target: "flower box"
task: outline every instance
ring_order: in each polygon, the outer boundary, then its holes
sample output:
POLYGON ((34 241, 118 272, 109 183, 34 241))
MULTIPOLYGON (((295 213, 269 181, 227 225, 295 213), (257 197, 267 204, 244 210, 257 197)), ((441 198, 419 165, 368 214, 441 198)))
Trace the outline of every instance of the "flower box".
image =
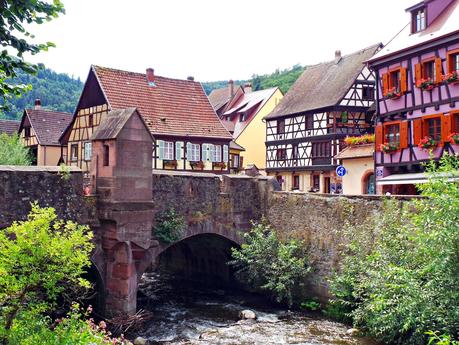
POLYGON ((433 137, 427 136, 420 140, 419 144, 418 142, 418 147, 425 150, 431 149, 435 148, 438 144, 439 143, 432 138, 433 137))
POLYGON ((443 82, 446 84, 455 84, 459 83, 459 75, 458 71, 453 71, 455 72, 449 73, 447 74, 442 76, 443 82))
POLYGON ((226 164, 223 162, 217 162, 213 163, 213 169, 218 169, 222 170, 226 169, 226 164))
POLYGON ((178 163, 177 162, 176 160, 164 160, 163 163, 164 168, 169 168, 173 169, 177 168, 178 163))
POLYGON ((435 84, 432 79, 421 79, 420 82, 420 88, 425 91, 432 90, 435 86, 435 84))
POLYGON ((396 90, 395 88, 391 88, 386 92, 385 96, 390 99, 395 99, 400 98, 402 94, 401 92, 396 90))
POLYGON ((190 165, 193 170, 203 170, 204 168, 204 162, 200 161, 192 161, 194 162, 190 162, 190 165))
POLYGON ((454 144, 459 145, 459 133, 451 133, 448 137, 448 141, 452 144, 454 144))
POLYGON ((399 146, 395 144, 391 143, 385 143, 381 144, 380 148, 384 153, 391 154, 395 152, 399 149, 399 146))

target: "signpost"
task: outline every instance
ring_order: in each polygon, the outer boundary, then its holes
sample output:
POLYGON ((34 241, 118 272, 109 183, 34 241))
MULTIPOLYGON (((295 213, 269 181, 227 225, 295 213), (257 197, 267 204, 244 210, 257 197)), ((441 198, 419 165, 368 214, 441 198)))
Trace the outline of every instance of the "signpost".
POLYGON ((345 170, 344 166, 340 165, 336 168, 336 172, 337 176, 342 177, 347 174, 346 168, 345 170))

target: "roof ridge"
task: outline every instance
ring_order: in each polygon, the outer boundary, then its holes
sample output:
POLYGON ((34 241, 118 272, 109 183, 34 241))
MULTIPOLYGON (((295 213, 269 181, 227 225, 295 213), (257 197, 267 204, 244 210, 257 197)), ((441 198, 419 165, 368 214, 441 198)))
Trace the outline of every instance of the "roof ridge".
POLYGON ((26 111, 39 111, 51 113, 60 114, 64 114, 68 115, 73 116, 73 114, 69 112, 59 111, 51 110, 44 108, 37 109, 31 108, 25 108, 26 111))

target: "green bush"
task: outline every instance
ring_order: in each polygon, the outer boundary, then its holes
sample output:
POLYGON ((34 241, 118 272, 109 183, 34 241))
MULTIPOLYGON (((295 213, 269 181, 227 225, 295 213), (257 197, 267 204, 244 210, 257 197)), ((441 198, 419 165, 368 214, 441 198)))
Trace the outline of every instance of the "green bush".
POLYGON ((180 239, 185 229, 185 222, 182 216, 178 215, 175 210, 172 208, 164 212, 157 214, 156 219, 155 217, 156 224, 153 229, 153 235, 160 241, 165 244, 170 244, 180 239))
POLYGON ((428 345, 459 345, 459 341, 454 340, 448 335, 438 335, 438 332, 428 331, 430 332, 426 332, 426 333, 429 337, 428 345))
POLYGON ((303 301, 300 305, 300 307, 305 310, 314 311, 316 311, 320 309, 321 307, 321 305, 317 298, 314 298, 303 301))
POLYGON ((291 240, 287 242, 280 241, 275 231, 272 230, 270 226, 263 222, 261 223, 254 223, 250 232, 244 234, 245 242, 240 249, 232 248, 232 254, 233 260, 229 263, 234 266, 237 270, 236 274, 247 279, 249 283, 253 286, 270 292, 278 302, 286 301, 290 307, 292 304, 292 294, 294 287, 300 285, 304 281, 310 270, 303 249, 302 243, 296 240, 291 240))
POLYGON ((395 201, 386 201, 382 217, 374 218, 364 224, 357 226, 346 224, 344 231, 348 237, 353 239, 344 252, 342 270, 331 279, 331 291, 335 297, 332 303, 333 307, 352 320, 355 326, 360 328, 384 343, 423 344, 427 341, 426 332, 433 329, 457 338, 459 330, 459 184, 448 182, 450 176, 459 174, 459 162, 457 157, 446 156, 442 159, 438 168, 433 162, 428 165, 427 169, 431 176, 429 182, 418 187, 425 198, 401 205, 395 201), (377 230, 373 239, 368 235, 365 239, 363 228, 377 230))
POLYGON ((32 157, 30 152, 28 148, 23 145, 18 135, 16 134, 10 136, 3 132, 0 136, 0 165, 31 165, 32 161, 32 157))

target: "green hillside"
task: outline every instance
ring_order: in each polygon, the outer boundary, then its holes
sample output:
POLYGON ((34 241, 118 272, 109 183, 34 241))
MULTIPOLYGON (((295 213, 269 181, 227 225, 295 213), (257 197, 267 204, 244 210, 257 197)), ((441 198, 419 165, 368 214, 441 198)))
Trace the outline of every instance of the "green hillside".
POLYGON ((43 107, 47 109, 60 111, 73 112, 76 106, 82 90, 83 84, 80 79, 75 79, 65 74, 55 72, 49 69, 44 68, 39 71, 37 75, 30 75, 19 71, 19 77, 14 79, 13 83, 24 84, 32 84, 32 90, 26 93, 19 98, 13 99, 11 103, 11 110, 0 114, 0 118, 19 119, 21 118, 24 108, 28 108, 33 107, 35 99, 40 98, 43 107))
MULTIPOLYGON (((235 81, 235 85, 240 85, 246 82, 251 82, 252 84, 253 90, 260 90, 278 86, 283 93, 285 94, 301 74, 304 71, 305 67, 300 65, 295 65, 290 68, 282 70, 277 69, 274 73, 263 75, 258 75, 254 74, 251 80, 239 80, 235 81)), ((227 81, 216 81, 214 82, 206 82, 202 83, 205 91, 208 95, 214 89, 225 87, 227 85, 227 81)))

